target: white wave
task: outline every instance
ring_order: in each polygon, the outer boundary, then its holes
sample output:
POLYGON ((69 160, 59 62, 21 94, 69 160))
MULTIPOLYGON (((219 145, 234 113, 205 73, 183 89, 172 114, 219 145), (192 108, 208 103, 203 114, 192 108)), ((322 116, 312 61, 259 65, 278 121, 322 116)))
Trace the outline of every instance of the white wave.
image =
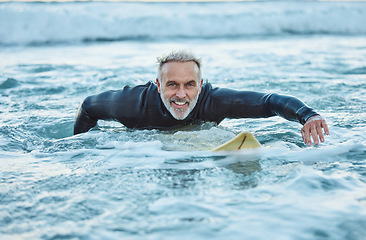
POLYGON ((153 39, 181 37, 196 38, 225 38, 257 35, 304 34, 366 34, 366 3, 354 2, 329 3, 325 2, 256 2, 234 3, 110 3, 95 2, 78 3, 0 3, 0 44, 4 45, 21 44, 34 44, 107 40, 140 39, 153 39))

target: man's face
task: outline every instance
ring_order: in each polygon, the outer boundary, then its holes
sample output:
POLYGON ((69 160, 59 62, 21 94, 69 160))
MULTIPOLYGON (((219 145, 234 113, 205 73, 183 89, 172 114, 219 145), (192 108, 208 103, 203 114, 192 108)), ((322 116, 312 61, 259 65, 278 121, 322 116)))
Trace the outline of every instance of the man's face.
POLYGON ((158 90, 161 96, 162 101, 173 117, 179 120, 185 119, 193 109, 197 102, 198 96, 201 91, 202 84, 203 82, 200 78, 198 66, 195 62, 192 61, 188 62, 170 62, 166 63, 162 66, 161 73, 161 82, 157 79, 158 90))

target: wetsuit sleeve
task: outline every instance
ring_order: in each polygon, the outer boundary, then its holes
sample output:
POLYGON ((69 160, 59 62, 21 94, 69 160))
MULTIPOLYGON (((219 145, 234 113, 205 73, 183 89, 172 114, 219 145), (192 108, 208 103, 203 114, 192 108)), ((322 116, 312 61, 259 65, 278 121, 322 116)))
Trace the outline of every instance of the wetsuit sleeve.
POLYGON ((255 118, 276 116, 280 116, 291 121, 297 121, 304 125, 308 118, 318 114, 313 110, 297 98, 290 96, 275 94, 267 94, 249 91, 237 91, 229 89, 216 88, 211 91, 211 97, 207 103, 206 101, 206 107, 211 110, 206 110, 211 113, 214 117, 220 121, 224 118, 255 118))
POLYGON ((275 94, 268 94, 264 96, 264 111, 266 115, 271 116, 276 116, 274 115, 280 116, 288 120, 293 121, 297 121, 304 125, 311 116, 318 115, 314 110, 298 99, 294 97, 290 96, 275 94))
POLYGON ((81 103, 78 109, 76 116, 74 127, 74 135, 86 132, 95 126, 96 126, 97 122, 97 120, 91 118, 85 109, 85 101, 82 103, 81 103))
POLYGON ((76 116, 74 128, 74 134, 86 132, 95 126, 96 126, 98 120, 114 120, 120 122, 127 127, 133 128, 140 118, 141 112, 141 100, 144 96, 147 89, 142 86, 133 88, 127 86, 123 90, 115 91, 109 91, 99 94, 87 97, 82 103, 79 108, 76 116))

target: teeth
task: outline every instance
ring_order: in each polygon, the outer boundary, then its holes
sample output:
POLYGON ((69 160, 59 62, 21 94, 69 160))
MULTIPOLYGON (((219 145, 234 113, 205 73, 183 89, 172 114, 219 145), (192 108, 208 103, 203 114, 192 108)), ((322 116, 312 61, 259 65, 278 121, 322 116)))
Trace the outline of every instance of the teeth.
POLYGON ((181 106, 185 104, 187 102, 176 102, 174 103, 181 106))

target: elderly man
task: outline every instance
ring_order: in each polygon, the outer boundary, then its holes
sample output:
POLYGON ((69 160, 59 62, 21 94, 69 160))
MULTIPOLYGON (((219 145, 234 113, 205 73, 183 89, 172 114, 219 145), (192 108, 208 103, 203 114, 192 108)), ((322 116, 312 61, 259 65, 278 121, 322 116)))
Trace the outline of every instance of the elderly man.
POLYGON ((169 54, 158 59, 158 76, 155 83, 151 82, 144 85, 133 87, 127 86, 118 91, 109 91, 86 98, 80 106, 76 118, 74 129, 74 134, 83 133, 94 127, 99 119, 119 121, 128 128, 139 129, 156 129, 165 130, 185 125, 208 121, 218 123, 227 118, 252 118, 280 116, 292 121, 297 121, 305 126, 300 130, 304 141, 309 147, 312 143, 311 137, 316 145, 324 141, 323 131, 328 135, 329 131, 325 120, 312 109, 299 100, 293 97, 275 94, 266 94, 249 91, 239 91, 222 88, 213 88, 210 83, 203 83, 200 60, 192 54, 185 51, 178 51, 169 54))

